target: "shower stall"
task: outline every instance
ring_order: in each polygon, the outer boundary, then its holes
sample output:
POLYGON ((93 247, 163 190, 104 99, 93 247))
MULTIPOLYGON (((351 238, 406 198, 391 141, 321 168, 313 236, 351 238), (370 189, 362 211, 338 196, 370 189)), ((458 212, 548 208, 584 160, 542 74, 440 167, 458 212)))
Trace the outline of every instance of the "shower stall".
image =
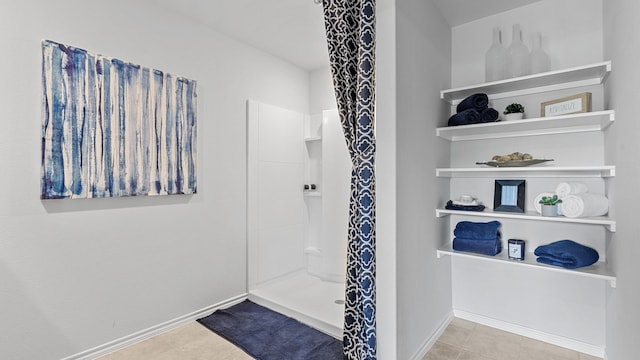
POLYGON ((337 110, 324 111, 320 114, 309 115, 250 100, 247 104, 247 184, 248 286, 249 300, 285 314, 337 338, 342 338, 344 304, 344 284, 346 264, 346 248, 351 164, 337 110))

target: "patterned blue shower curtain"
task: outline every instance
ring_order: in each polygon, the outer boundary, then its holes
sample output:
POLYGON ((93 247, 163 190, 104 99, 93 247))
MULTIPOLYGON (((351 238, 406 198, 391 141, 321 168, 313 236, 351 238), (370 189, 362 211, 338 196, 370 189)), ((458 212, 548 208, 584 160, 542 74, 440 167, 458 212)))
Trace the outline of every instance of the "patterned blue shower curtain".
POLYGON ((348 231, 347 264, 343 342, 345 359, 353 360, 376 359, 375 240, 375 170, 374 166, 375 152, 374 121, 375 89, 375 0, 323 0, 323 7, 331 67, 339 114, 352 162, 349 230, 348 231))

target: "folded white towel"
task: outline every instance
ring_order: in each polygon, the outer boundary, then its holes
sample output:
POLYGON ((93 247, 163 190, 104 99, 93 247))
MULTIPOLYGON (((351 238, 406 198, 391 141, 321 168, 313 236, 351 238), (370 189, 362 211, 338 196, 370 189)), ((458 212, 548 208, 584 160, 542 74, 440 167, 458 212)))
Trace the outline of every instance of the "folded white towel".
POLYGON ((578 181, 573 182, 564 182, 559 184, 556 189, 555 193, 562 199, 567 196, 573 194, 588 193, 588 187, 586 183, 578 181))
POLYGON ((609 206, 608 199, 603 195, 588 193, 581 193, 579 194, 573 194, 562 198, 561 208, 564 216, 572 218, 582 217, 601 216, 607 214, 609 206))

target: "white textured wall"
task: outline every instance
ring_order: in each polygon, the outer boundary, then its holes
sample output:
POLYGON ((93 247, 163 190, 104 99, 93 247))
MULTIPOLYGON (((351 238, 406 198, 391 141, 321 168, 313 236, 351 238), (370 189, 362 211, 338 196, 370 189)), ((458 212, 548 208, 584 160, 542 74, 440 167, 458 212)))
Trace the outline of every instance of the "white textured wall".
POLYGON ((640 302, 640 263, 638 259, 640 248, 638 237, 640 226, 638 219, 638 179, 640 179, 640 164, 638 157, 640 146, 638 139, 640 132, 640 123, 638 119, 637 104, 640 93, 640 70, 637 66, 640 62, 640 42, 633 40, 640 32, 640 23, 635 19, 640 11, 640 2, 631 0, 604 1, 604 56, 612 61, 612 72, 607 85, 609 107, 616 110, 616 123, 608 133, 606 158, 616 162, 616 177, 611 182, 615 191, 612 212, 617 221, 617 232, 610 243, 608 256, 617 276, 617 289, 609 289, 607 296, 606 354, 608 360, 625 360, 638 358, 638 337, 640 333, 640 311, 637 306, 640 302))
POLYGON ((0 340, 0 359, 50 359, 68 356, 230 298, 246 292, 246 270, 245 99, 251 98, 302 112, 308 111, 308 73, 178 16, 143 2, 118 0, 109 2, 71 0, 49 1, 3 1, 0 17, 0 43, 3 55, 0 59, 0 101, 3 128, 0 132, 0 163, 2 167, 0 202, 0 340), (40 41, 45 38, 198 80, 198 151, 199 161, 198 194, 192 197, 122 198, 117 199, 39 201, 41 88, 40 41))
POLYGON ((449 190, 447 181, 435 178, 435 168, 448 163, 449 155, 448 143, 435 137, 435 129, 443 118, 448 117, 448 107, 439 97, 439 90, 449 88, 451 36, 450 28, 432 1, 416 0, 397 1, 397 28, 396 157, 396 206, 397 280, 398 359, 410 359, 415 356, 447 318, 451 310, 451 284, 449 259, 437 259, 435 255, 437 247, 445 241, 445 222, 435 218, 434 208, 445 201, 449 190))

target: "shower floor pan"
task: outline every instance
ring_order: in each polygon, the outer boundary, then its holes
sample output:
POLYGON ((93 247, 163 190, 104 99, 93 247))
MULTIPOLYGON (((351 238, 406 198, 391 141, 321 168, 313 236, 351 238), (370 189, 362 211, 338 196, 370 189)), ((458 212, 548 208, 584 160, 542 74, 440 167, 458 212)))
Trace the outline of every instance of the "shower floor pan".
POLYGON ((336 338, 342 340, 342 332, 344 312, 344 284, 326 281, 305 273, 291 276, 259 287, 250 291, 248 297, 251 301, 286 315, 336 338))

